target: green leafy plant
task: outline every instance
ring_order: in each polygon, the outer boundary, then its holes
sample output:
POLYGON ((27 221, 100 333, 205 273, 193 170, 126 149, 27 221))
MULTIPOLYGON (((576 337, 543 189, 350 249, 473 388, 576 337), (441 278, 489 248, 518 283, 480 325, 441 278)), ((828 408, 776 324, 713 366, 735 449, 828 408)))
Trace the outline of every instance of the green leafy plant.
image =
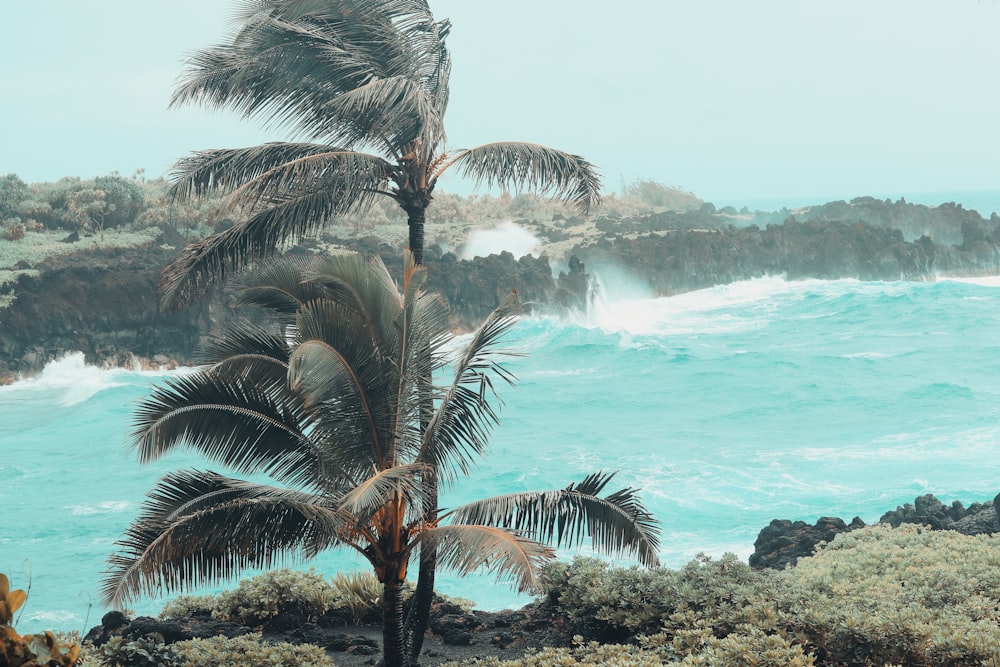
POLYGON ((336 606, 345 607, 350 610, 353 622, 357 624, 376 622, 380 619, 381 614, 380 603, 382 591, 380 583, 375 575, 369 572, 353 572, 348 574, 338 573, 331 581, 336 597, 336 606))

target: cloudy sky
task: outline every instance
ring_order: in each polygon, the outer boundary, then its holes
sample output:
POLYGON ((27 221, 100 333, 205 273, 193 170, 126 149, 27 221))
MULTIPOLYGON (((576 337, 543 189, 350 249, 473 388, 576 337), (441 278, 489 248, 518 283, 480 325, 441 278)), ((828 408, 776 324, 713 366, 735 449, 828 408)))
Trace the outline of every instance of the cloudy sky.
MULTIPOLYGON (((534 141, 584 155, 600 168, 608 191, 636 178, 650 178, 719 202, 909 195, 913 193, 1000 190, 1000 2, 983 0, 618 0, 430 0, 437 17, 452 19, 452 97, 447 119, 450 146, 463 147, 498 139, 534 141)), ((235 0, 174 0, 152 3, 123 0, 49 0, 41 4, 0 0, 0 57, 4 63, 0 104, 0 174, 14 172, 30 182, 145 170, 148 178, 168 173, 174 160, 196 149, 246 145, 288 137, 229 114, 197 108, 167 109, 168 100, 187 53, 220 40, 227 30, 235 0)), ((469 184, 448 181, 443 188, 467 193, 469 184)))

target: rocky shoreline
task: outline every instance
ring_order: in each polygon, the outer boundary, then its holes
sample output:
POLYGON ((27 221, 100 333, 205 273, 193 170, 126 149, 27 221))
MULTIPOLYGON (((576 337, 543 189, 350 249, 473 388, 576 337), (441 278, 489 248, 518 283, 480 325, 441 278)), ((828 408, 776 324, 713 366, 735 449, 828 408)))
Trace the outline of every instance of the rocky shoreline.
MULTIPOLYGON (((783 569, 788 566, 794 566, 798 559, 812 555, 817 547, 832 540, 839 534, 866 527, 866 523, 857 516, 848 523, 838 517, 822 517, 813 526, 801 521, 777 519, 761 530, 754 545, 754 552, 749 558, 749 564, 755 568, 783 569)), ((895 528, 903 524, 914 524, 928 527, 933 530, 951 530, 967 535, 975 535, 1000 533, 1000 519, 995 508, 1000 500, 1000 494, 992 501, 971 503, 967 508, 958 500, 946 506, 931 493, 916 498, 913 504, 907 503, 883 514, 876 523, 889 525, 895 528)))
MULTIPOLYGON (((590 273, 610 265, 634 277, 656 295, 667 295, 771 275, 782 275, 790 279, 934 280, 937 275, 995 275, 1000 273, 1000 217, 985 218, 954 203, 931 207, 865 198, 788 211, 748 214, 706 204, 696 211, 660 213, 625 219, 598 218, 586 224, 575 218, 515 221, 540 239, 540 255, 516 258, 508 252, 466 260, 432 245, 425 254, 433 289, 446 296, 457 329, 472 329, 513 288, 530 311, 551 312, 586 309, 590 273)), ((16 266, 22 273, 14 283, 0 287, 0 298, 13 293, 13 303, 0 311, 0 385, 39 372, 45 364, 70 352, 83 352, 88 363, 100 366, 155 367, 190 363, 199 338, 241 314, 228 309, 219 291, 181 312, 161 312, 156 288, 162 268, 174 258, 186 239, 175 230, 165 229, 155 241, 140 247, 87 250, 16 266)), ((331 245, 381 255, 391 271, 401 272, 401 249, 368 237, 305 242, 290 252, 322 252, 331 245)), ((448 245, 459 246, 462 239, 451 239, 448 245)))

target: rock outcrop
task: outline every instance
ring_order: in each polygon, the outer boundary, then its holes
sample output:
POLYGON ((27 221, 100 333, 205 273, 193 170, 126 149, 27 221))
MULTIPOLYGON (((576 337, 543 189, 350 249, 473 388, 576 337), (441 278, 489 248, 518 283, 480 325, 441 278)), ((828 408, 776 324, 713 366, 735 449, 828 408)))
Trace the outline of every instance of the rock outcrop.
MULTIPOLYGON (((749 563, 752 567, 779 569, 795 564, 799 558, 808 557, 824 544, 833 540, 838 534, 866 526, 865 522, 856 516, 849 524, 836 517, 823 517, 811 526, 805 522, 775 519, 758 534, 749 563)), ((1000 533, 1000 520, 995 509, 1000 499, 1000 494, 994 500, 983 503, 974 503, 967 507, 957 500, 947 506, 930 493, 916 498, 913 504, 907 503, 883 514, 877 523, 886 524, 896 527, 904 523, 923 525, 935 530, 952 530, 968 535, 1000 533)))

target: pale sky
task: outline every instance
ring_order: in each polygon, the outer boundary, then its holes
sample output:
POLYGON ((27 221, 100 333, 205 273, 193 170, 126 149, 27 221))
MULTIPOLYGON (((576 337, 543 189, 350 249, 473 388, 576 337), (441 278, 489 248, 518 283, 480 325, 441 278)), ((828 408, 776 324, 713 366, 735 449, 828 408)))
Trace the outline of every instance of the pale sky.
MULTIPOLYGON (((599 167, 607 190, 617 190, 623 179, 649 178, 686 189, 709 201, 886 196, 925 192, 1000 190, 1000 2, 981 0, 543 0, 429 0, 437 18, 451 18, 452 96, 446 120, 450 147, 461 148, 495 140, 534 141, 583 155, 599 167)), ((142 166, 149 178, 167 173, 175 160, 197 149, 241 146, 289 137, 226 113, 194 107, 168 111, 167 102, 188 53, 223 39, 235 4, 232 0, 50 0, 34 3, 0 0, 0 61, 4 62, 0 103, 0 174, 15 172, 28 182, 51 181, 67 175, 89 178, 115 171, 127 176, 142 166)), ((468 193, 468 184, 446 182, 441 188, 468 193)))

